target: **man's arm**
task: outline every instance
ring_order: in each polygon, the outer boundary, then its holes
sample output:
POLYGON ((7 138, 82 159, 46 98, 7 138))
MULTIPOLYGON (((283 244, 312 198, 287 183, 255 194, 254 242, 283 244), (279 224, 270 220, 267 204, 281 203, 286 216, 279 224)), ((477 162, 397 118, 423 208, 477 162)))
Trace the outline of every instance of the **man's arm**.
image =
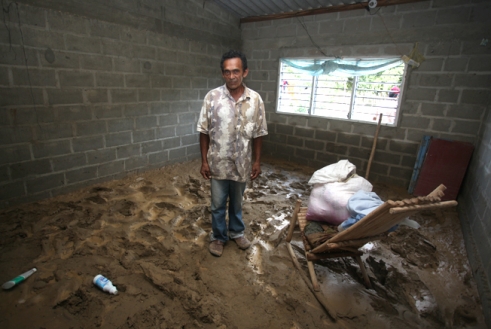
POLYGON ((251 175, 251 180, 253 180, 259 176, 260 173, 261 175, 260 161, 262 145, 262 136, 253 139, 253 153, 254 151, 253 157, 253 161, 251 175))
POLYGON ((207 155, 209 147, 210 141, 209 135, 202 133, 200 133, 200 145, 202 164, 200 172, 202 176, 206 179, 210 179, 211 178, 211 174, 210 169, 208 164, 207 155))

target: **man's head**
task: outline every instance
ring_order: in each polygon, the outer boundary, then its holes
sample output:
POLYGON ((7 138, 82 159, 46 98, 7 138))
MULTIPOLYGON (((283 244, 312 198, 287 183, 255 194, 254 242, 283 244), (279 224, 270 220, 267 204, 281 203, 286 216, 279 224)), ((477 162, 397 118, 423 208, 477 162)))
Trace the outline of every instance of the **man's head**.
POLYGON ((245 55, 239 51, 233 50, 229 50, 229 51, 223 54, 221 60, 220 64, 222 72, 224 71, 224 63, 227 59, 238 58, 241 60, 242 64, 242 68, 244 71, 248 69, 247 60, 245 55))
POLYGON ((247 60, 244 54, 238 51, 232 50, 222 55, 221 63, 222 75, 225 81, 227 87, 230 91, 241 90, 239 89, 242 85, 242 80, 246 77, 248 73, 247 64, 247 60))

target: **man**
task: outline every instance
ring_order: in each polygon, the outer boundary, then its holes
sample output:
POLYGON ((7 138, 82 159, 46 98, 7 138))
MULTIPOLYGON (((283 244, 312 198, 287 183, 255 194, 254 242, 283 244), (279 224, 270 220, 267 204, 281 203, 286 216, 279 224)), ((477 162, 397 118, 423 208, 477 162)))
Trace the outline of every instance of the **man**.
POLYGON ((262 136, 267 135, 267 127, 265 117, 264 103, 258 93, 246 87, 242 80, 248 75, 247 59, 241 52, 231 50, 223 55, 220 63, 225 85, 212 90, 205 96, 197 126, 197 130, 200 134, 200 146, 202 159, 201 174, 205 179, 211 179, 211 196, 212 230, 210 237, 209 251, 213 255, 218 257, 222 255, 224 245, 229 239, 233 239, 240 249, 246 250, 252 244, 244 235, 245 225, 242 218, 242 201, 247 179, 255 180, 261 172, 260 165, 260 156, 262 144, 262 136), (229 201, 228 212, 229 219, 228 228, 226 223, 227 200, 229 201))

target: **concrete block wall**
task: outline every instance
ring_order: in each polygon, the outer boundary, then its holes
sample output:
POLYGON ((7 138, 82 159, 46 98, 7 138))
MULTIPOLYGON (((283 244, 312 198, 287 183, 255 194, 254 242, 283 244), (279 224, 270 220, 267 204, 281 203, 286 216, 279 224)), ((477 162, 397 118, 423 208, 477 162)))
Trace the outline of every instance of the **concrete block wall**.
POLYGON ((291 161, 298 161, 319 168, 346 158, 357 166, 357 172, 364 175, 376 129, 375 125, 275 113, 279 58, 284 57, 348 57, 410 54, 415 42, 426 59, 419 68, 409 70, 398 127, 382 127, 369 179, 408 188, 422 135, 474 143, 476 147, 459 199, 459 210, 467 252, 478 287, 487 324, 491 327, 491 264, 488 257, 491 252, 491 179, 490 175, 491 151, 491 43, 485 41, 491 34, 491 0, 430 0, 415 3, 380 8, 371 13, 361 10, 246 24, 242 26, 243 49, 250 57, 251 73, 247 79, 248 85, 260 92, 266 104, 269 133, 264 144, 265 153, 291 161))
POLYGON ((270 134, 266 139, 264 148, 266 153, 292 161, 298 161, 319 168, 346 158, 357 166, 357 172, 364 175, 372 146, 376 125, 295 115, 277 114, 276 109, 279 58, 286 57, 368 57, 409 55, 415 44, 426 59, 419 68, 409 70, 402 102, 402 110, 397 127, 383 126, 380 131, 377 147, 370 173, 370 180, 407 187, 410 181, 419 145, 423 135, 476 143, 490 97, 491 73, 491 43, 481 47, 481 40, 491 34, 491 25, 488 18, 491 13, 490 1, 459 0, 455 1, 434 0, 402 5, 383 7, 369 12, 363 9, 353 11, 243 24, 242 29, 243 50, 249 55, 252 74, 247 78, 248 85, 261 93, 266 103, 270 134))
POLYGON ((240 32, 238 20, 212 4, 196 0, 190 1, 157 0, 137 1, 124 0, 107 2, 74 0, 70 1, 58 0, 48 1, 27 0, 15 2, 3 2, 4 21, 0 29, 0 206, 46 198, 104 180, 120 177, 128 173, 199 157, 198 137, 195 126, 203 97, 208 90, 222 84, 219 63, 222 53, 228 49, 240 47, 240 32))
POLYGON ((491 253, 491 116, 489 112, 484 123, 484 128, 465 180, 463 190, 459 199, 459 211, 466 247, 471 265, 480 293, 483 309, 489 326, 491 323, 491 260, 489 256, 491 253))

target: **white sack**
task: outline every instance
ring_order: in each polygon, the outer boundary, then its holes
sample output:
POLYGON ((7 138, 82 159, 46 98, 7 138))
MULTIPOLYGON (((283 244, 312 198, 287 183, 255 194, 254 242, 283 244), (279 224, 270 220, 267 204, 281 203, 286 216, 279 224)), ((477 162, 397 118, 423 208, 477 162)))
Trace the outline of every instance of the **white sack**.
POLYGON ((308 183, 309 185, 330 183, 335 182, 340 182, 344 181, 349 177, 356 172, 356 166, 351 163, 347 160, 341 160, 336 163, 329 165, 318 170, 314 173, 308 183))

